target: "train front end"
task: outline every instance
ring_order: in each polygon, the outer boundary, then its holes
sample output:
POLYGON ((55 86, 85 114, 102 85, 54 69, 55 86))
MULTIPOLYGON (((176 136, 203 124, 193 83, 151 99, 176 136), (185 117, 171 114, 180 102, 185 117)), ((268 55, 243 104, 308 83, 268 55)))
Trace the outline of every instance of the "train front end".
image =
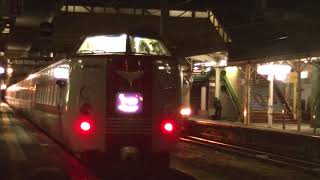
POLYGON ((107 73, 107 90, 106 94, 107 98, 106 125, 106 150, 113 154, 119 155, 120 159, 137 158, 146 158, 155 157, 161 155, 162 157, 167 155, 177 140, 179 128, 176 123, 178 118, 177 114, 179 106, 179 89, 177 84, 178 80, 178 66, 173 59, 138 56, 128 56, 124 57, 113 58, 108 64, 107 73))
POLYGON ((99 59, 103 59, 105 63, 106 80, 105 85, 105 105, 106 109, 105 114, 105 153, 108 159, 118 160, 122 161, 133 160, 151 161, 154 165, 169 166, 169 154, 178 140, 179 130, 178 122, 180 106, 181 79, 178 61, 172 57, 162 42, 156 39, 133 36, 124 34, 115 36, 93 36, 84 41, 78 52, 84 52, 85 56, 90 56, 94 49, 85 49, 89 47, 97 47, 89 43, 105 41, 109 43, 112 41, 113 47, 121 44, 125 46, 124 52, 112 53, 108 54, 108 49, 100 49, 108 46, 101 46, 96 51, 100 53, 99 59))

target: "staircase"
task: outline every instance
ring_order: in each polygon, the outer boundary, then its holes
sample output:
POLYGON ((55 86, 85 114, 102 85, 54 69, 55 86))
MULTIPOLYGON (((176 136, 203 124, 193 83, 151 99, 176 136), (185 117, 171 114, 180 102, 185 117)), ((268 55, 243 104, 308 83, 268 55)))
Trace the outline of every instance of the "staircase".
MULTIPOLYGON (((251 122, 253 122, 266 123, 268 120, 268 116, 267 112, 268 108, 268 99, 269 83, 266 77, 263 76, 258 74, 255 74, 252 79, 251 96, 250 109, 251 111, 250 116, 251 122)), ((281 82, 274 81, 274 86, 273 109, 273 122, 282 122, 283 120, 286 122, 293 122, 293 115, 290 108, 282 94, 281 94, 284 87, 281 82), (284 114, 282 114, 282 109, 286 110, 284 114)))
POLYGON ((239 117, 239 113, 235 104, 233 101, 234 101, 231 96, 227 88, 229 88, 225 85, 226 86, 222 86, 221 89, 220 100, 223 108, 222 109, 222 114, 221 112, 222 119, 233 120, 237 120, 239 117))

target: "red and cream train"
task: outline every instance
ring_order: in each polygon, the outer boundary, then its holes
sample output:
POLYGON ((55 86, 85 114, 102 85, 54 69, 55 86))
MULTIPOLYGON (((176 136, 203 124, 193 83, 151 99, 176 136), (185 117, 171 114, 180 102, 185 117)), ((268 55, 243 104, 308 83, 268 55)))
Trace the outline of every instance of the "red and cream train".
POLYGON ((170 151, 177 140, 179 129, 177 121, 180 117, 179 111, 181 107, 180 93, 181 89, 181 75, 177 59, 173 58, 161 41, 153 38, 142 37, 124 34, 116 35, 98 35, 85 37, 77 50, 72 57, 63 59, 9 87, 6 92, 6 100, 9 105, 20 111, 52 137, 76 154, 95 157, 98 153, 115 160, 119 160, 134 156, 144 159, 157 157, 161 160, 168 159, 170 151))

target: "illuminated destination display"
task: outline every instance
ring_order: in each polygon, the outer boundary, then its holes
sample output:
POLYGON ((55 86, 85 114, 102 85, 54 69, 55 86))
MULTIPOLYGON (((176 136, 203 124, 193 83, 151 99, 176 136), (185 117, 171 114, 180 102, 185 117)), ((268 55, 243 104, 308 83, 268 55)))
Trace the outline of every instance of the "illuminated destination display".
POLYGON ((117 112, 121 113, 130 114, 134 114, 138 113, 142 111, 143 103, 143 98, 141 94, 139 93, 118 93, 116 96, 116 108, 117 112))

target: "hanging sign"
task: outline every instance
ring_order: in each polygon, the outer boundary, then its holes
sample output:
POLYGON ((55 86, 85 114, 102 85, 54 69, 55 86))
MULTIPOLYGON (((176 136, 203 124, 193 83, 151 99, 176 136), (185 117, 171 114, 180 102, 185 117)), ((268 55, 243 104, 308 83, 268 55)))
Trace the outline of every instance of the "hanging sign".
POLYGON ((296 72, 290 72, 288 75, 288 79, 287 83, 296 83, 298 78, 298 76, 296 72))

